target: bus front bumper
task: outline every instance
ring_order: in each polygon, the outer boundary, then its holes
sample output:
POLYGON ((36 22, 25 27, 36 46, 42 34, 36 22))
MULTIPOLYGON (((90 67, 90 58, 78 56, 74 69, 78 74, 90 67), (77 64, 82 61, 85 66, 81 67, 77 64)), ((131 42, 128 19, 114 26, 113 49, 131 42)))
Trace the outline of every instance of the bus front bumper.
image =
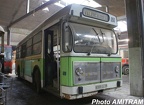
POLYGON ((61 86, 61 97, 64 98, 71 100, 74 99, 78 99, 80 98, 92 96, 96 94, 100 91, 106 91, 111 89, 115 89, 115 90, 120 87, 122 86, 122 80, 118 80, 118 81, 107 82, 95 84, 85 85, 74 86, 74 87, 61 86))

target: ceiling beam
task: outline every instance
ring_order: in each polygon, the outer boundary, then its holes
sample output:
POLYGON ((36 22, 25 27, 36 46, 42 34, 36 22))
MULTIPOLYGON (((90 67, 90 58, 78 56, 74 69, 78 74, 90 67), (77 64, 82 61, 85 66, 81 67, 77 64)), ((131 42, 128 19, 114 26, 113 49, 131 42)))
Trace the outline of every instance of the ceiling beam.
POLYGON ((18 5, 16 9, 15 7, 15 10, 13 14, 11 19, 10 24, 12 23, 19 10, 22 5, 24 2, 25 1, 21 1, 19 5, 18 5))
POLYGON ((38 11, 43 9, 48 6, 55 3, 56 2, 61 1, 59 0, 51 0, 45 3, 33 10, 21 17, 9 24, 8 27, 9 28, 13 25, 27 17, 38 11))

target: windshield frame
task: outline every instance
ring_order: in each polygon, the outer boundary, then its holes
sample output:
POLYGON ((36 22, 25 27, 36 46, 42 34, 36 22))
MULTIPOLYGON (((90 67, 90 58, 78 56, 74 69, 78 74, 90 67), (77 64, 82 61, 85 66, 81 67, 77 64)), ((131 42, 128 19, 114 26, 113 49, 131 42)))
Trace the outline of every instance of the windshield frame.
MULTIPOLYGON (((69 22, 63 22, 62 25, 62 51, 65 53, 72 52, 73 48, 73 32, 71 26, 70 27, 69 22), (65 39, 66 35, 65 29, 65 25, 67 27, 69 32, 71 33, 68 33, 72 35, 68 37, 71 37, 71 42, 69 39, 69 47, 71 47, 69 50, 68 48, 66 52, 66 49, 64 47, 66 46, 63 46, 67 43, 64 41, 68 39, 65 39)), ((68 47, 68 46, 67 45, 67 47, 68 47)))
MULTIPOLYGON (((72 48, 75 53, 89 53, 91 52, 92 54, 117 54, 118 52, 118 41, 116 33, 115 33, 114 29, 106 28, 95 26, 91 25, 81 24, 73 22, 70 22, 69 25, 69 26, 72 31, 72 35, 73 39, 72 38, 73 42, 72 40, 73 44, 72 42, 72 48), (74 43, 75 39, 75 37, 76 33, 74 28, 73 30, 73 25, 72 27, 71 23, 73 24, 77 24, 87 26, 98 28, 107 30, 111 30, 109 31, 112 32, 114 36, 113 40, 114 39, 115 40, 116 46, 115 44, 116 50, 115 48, 115 53, 114 52, 106 53, 98 53, 91 51, 91 49, 92 51, 94 46, 95 48, 96 44, 94 44, 92 45, 90 51, 89 52, 85 51, 86 52, 79 52, 75 51, 75 47, 74 49, 75 45, 75 41, 74 43)), ((96 35, 99 39, 99 35, 96 34, 96 35)), ((114 47, 111 48, 114 49, 114 47)), ((94 29, 94 31, 95 31, 95 30, 94 29)), ((102 37, 103 37, 103 36, 102 35, 102 37)), ((101 43, 101 42, 100 41, 100 43, 101 43)), ((113 42, 114 42, 114 41, 113 41, 113 42)))

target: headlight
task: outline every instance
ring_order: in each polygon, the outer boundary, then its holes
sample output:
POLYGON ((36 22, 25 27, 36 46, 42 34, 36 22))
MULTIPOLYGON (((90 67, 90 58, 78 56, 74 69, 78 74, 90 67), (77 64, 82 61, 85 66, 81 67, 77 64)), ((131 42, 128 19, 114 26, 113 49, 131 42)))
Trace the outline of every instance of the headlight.
POLYGON ((115 68, 115 72, 118 73, 119 71, 119 66, 116 66, 115 68))
POLYGON ((82 69, 83 68, 78 67, 78 69, 77 67, 75 71, 76 75, 78 75, 79 76, 83 74, 84 73, 82 69))

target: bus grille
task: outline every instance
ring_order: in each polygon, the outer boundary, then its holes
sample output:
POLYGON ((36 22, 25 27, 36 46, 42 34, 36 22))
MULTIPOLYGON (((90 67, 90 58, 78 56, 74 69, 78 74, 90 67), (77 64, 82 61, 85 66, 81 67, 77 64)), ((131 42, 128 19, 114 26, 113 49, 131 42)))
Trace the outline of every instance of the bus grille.
POLYGON ((80 84, 90 83, 95 82, 101 82, 110 80, 119 79, 121 75, 121 63, 119 62, 100 62, 102 63, 98 62, 74 62, 73 65, 74 82, 75 85, 80 84), (77 69, 80 68, 83 72, 82 74, 78 75, 77 76, 76 69, 77 69), (119 67, 119 71, 117 73, 116 71, 116 67, 119 67))
POLYGON ((100 63, 98 62, 74 62, 74 68, 73 66, 74 70, 73 69, 75 77, 74 80, 75 84, 79 84, 93 82, 100 82, 100 63), (79 75, 77 75, 76 70, 77 68, 81 68, 83 72, 83 74, 79 75))
POLYGON ((119 62, 102 62, 101 65, 101 81, 103 81, 115 79, 120 78, 121 72, 120 73, 121 67, 121 63, 119 62), (117 65, 119 68, 119 72, 116 73, 115 68, 116 70, 117 65))

